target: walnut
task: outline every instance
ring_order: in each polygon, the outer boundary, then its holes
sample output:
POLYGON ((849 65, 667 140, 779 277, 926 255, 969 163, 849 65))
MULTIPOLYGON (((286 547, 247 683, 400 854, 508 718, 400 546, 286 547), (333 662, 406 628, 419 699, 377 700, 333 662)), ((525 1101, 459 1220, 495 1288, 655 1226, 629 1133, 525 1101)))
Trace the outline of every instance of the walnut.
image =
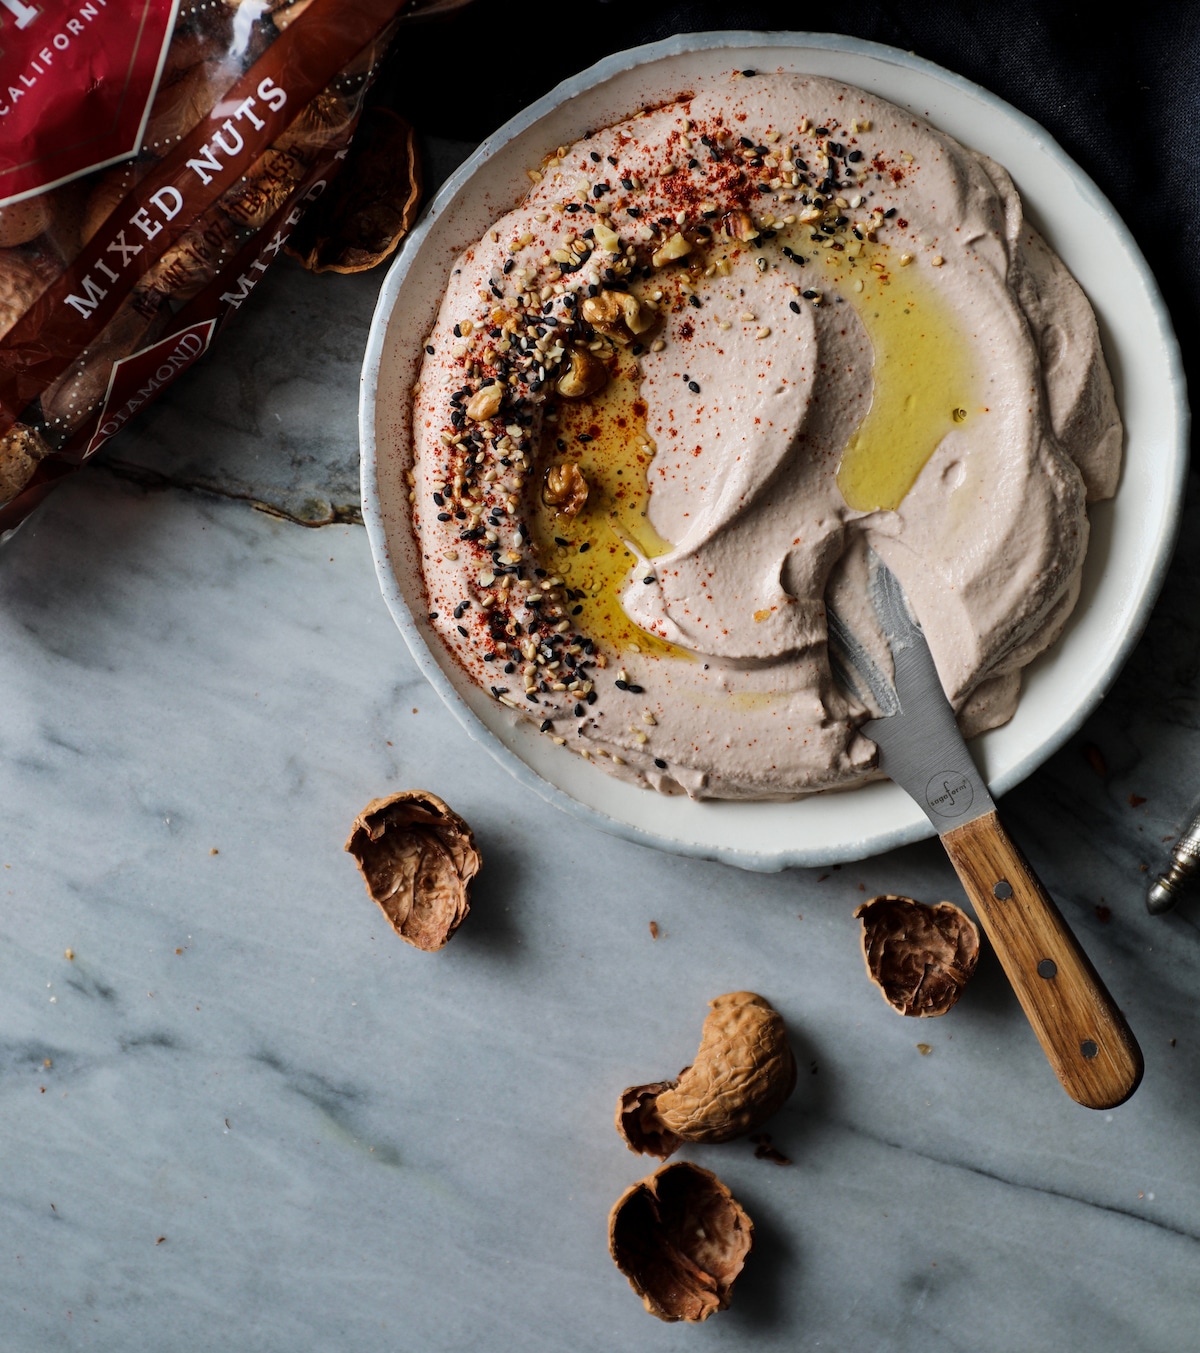
POLYGON ((484 421, 493 417, 499 412, 503 401, 504 387, 501 383, 495 382, 480 389, 471 397, 465 408, 466 415, 476 421, 484 421))
POLYGON ((959 908, 946 901, 932 907, 902 896, 880 895, 859 906, 854 914, 863 922, 862 946, 868 974, 891 1006, 904 1015, 927 1017, 942 1015, 953 1006, 976 967, 979 955, 979 934, 975 923, 959 908))
POLYGON ((582 510, 588 498, 589 486, 578 466, 572 463, 561 463, 549 467, 546 473, 543 489, 543 501, 556 510, 557 514, 566 517, 574 517, 582 510))
POLYGON ((687 1161, 661 1167, 625 1191, 611 1210, 609 1221, 609 1248, 614 1261, 643 1301, 646 1310, 661 1320, 699 1322, 729 1306, 734 1284, 753 1245, 753 1222, 725 1185, 712 1173, 687 1161))
POLYGON ((734 210, 727 213, 722 219, 721 225, 725 232, 732 238, 744 241, 750 241, 759 238, 759 233, 749 213, 744 210, 734 210))
POLYGON ((311 271, 349 273, 369 269, 391 254, 415 221, 422 188, 420 158, 413 127, 389 109, 374 106, 364 112, 342 169, 329 188, 309 209, 285 247, 311 271))
POLYGON ((210 113, 219 98, 234 82, 240 72, 235 63, 221 59, 203 60, 190 67, 171 83, 161 85, 152 105, 143 139, 143 149, 157 157, 166 154, 195 126, 210 113))
POLYGON ((36 430, 17 423, 0 437, 0 506, 15 498, 28 482, 41 459, 48 454, 50 449, 36 430))
POLYGON ((351 104, 335 93, 327 90, 319 94, 305 106, 289 128, 273 142, 274 148, 283 150, 294 149, 305 155, 322 148, 337 144, 348 138, 353 128, 354 110, 351 104))
POLYGON ((596 393, 604 387, 608 380, 608 372, 603 362, 588 350, 576 347, 570 350, 570 366, 558 379, 555 388, 562 397, 569 399, 581 399, 596 393))
POLYGON ((469 912, 469 887, 482 862, 470 826, 441 799, 427 791, 412 790, 373 800, 358 815, 345 849, 354 855, 369 892, 401 939, 421 949, 432 952, 444 946, 469 912))
POLYGON ((782 1019, 763 997, 745 991, 722 995, 711 1002, 696 1060, 673 1081, 630 1087, 618 1098, 616 1128, 632 1151, 667 1158, 684 1141, 711 1143, 726 1142, 755 1128, 782 1107, 796 1085, 796 1066, 782 1019))
POLYGON ((0 247, 7 248, 25 244, 44 232, 52 220, 52 206, 50 194, 43 193, 0 208, 0 247))
POLYGON ((678 231, 652 254, 652 262, 655 267, 659 267, 671 261, 686 257, 692 252, 692 244, 683 234, 678 231))
POLYGON ((658 316, 630 293, 602 290, 595 296, 589 296, 583 300, 580 310, 583 320, 594 328, 623 344, 630 342, 633 336, 643 333, 653 325, 658 316))

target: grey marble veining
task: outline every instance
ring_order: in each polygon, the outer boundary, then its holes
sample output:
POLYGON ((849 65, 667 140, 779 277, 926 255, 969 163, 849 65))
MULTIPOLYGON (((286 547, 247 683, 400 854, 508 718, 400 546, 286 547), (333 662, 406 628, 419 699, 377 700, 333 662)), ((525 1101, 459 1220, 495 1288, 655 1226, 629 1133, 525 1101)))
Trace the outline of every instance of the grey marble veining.
POLYGON ((1200 1041, 1195 1000, 1200 908, 1149 918, 1143 887, 1200 781, 1200 541, 1187 529, 1162 600, 1128 668, 1085 730, 1000 806, 1129 1017, 1146 1053, 1146 1081, 1128 1106, 1100 1115, 1074 1106, 1056 1085, 990 952, 957 1008, 940 1021, 901 1020, 865 981, 852 908, 877 891, 962 900, 940 848, 928 843, 840 869, 763 876, 665 855, 595 833, 522 790, 468 739, 418 676, 378 594, 362 527, 341 522, 315 530, 257 511, 238 494, 311 520, 306 504, 354 505, 357 360, 379 277, 314 280, 288 265, 271 276, 219 346, 92 469, 61 489, 0 554, 0 1106, 3 1212, 0 1349, 167 1353, 204 1349, 571 1353, 680 1349, 1194 1352, 1200 1281, 1200 1041), (758 1240, 730 1309, 698 1328, 660 1325, 645 1314, 605 1251, 608 1207, 648 1166, 623 1148, 610 1122, 621 1087, 673 1073, 693 1056, 707 1000, 737 987, 763 991, 785 1014, 802 1071, 797 1093, 769 1128, 791 1166, 756 1159, 745 1141, 685 1153, 723 1176, 755 1219, 758 1240), (432 957, 404 947, 369 901, 342 844, 355 813, 372 796, 410 785, 435 789, 475 825, 486 861, 471 916, 446 951, 432 957))

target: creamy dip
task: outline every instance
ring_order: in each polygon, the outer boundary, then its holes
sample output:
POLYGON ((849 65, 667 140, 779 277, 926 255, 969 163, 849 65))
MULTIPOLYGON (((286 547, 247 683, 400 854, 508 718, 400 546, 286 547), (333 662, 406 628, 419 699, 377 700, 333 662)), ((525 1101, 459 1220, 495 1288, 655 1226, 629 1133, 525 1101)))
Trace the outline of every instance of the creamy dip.
POLYGON ((896 572, 926 633, 944 686, 968 735, 1008 720, 1016 707, 1022 668, 1058 636, 1076 600, 1088 532, 1085 503, 1116 491, 1122 431, 1092 312, 1080 288, 1026 220, 1007 172, 921 120, 870 94, 823 78, 740 73, 562 148, 531 173, 531 192, 456 263, 416 386, 412 502, 432 624, 469 676, 571 753, 661 791, 724 798, 784 797, 853 783, 873 773, 876 748, 857 730, 873 711, 831 677, 825 606, 835 606, 886 671, 891 660, 865 597, 868 546, 896 572))

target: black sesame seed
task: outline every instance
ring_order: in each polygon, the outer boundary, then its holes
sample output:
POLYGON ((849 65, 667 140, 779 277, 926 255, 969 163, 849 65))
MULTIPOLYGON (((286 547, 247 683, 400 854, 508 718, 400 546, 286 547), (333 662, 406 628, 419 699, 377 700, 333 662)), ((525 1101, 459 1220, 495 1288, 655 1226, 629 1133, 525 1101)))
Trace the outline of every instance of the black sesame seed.
POLYGON ((688 169, 694 169, 698 168, 700 164, 699 160, 693 157, 688 160, 687 165, 688 169))
POLYGON ((740 136, 740 143, 743 148, 752 149, 755 143, 749 138, 745 136, 740 136))
POLYGON ((696 308, 701 308, 702 303, 699 297, 693 294, 688 296, 689 304, 696 308))
POLYGON ((755 69, 745 69, 740 73, 745 77, 749 78, 755 76, 757 72, 755 69))
POLYGON ((831 142, 828 145, 828 151, 831 155, 839 157, 845 157, 845 146, 839 143, 831 142))
POLYGON ((576 703, 574 707, 574 714, 577 718, 585 716, 585 706, 581 703, 576 703))
POLYGON ((536 693, 532 691, 526 691, 526 699, 533 703, 538 703, 538 699, 536 693))
POLYGON ((508 688, 493 686, 490 688, 494 697, 498 698, 502 695, 508 693, 508 688))
POLYGON ((469 633, 467 629, 461 625, 456 626, 459 633, 465 638, 469 637, 469 633))
POLYGON ((630 206, 626 209, 628 215, 635 218, 639 218, 641 215, 641 211, 639 208, 630 206))
POLYGON ((434 347, 431 345, 426 345, 425 352, 429 355, 434 355, 435 351, 434 347))
POLYGON ((598 199, 610 191, 611 187, 608 183, 598 183, 593 186, 592 191, 593 197, 598 199))
POLYGON ((586 702, 590 705, 596 703, 598 697, 596 692, 593 690, 587 693, 586 697, 586 702))
POLYGON ((618 166, 618 160, 615 156, 609 155, 605 157, 608 162, 614 167, 618 166))
POLYGON ((539 731, 544 732, 552 731, 553 725, 551 719, 545 719, 540 726, 539 731))
POLYGON ((885 211, 884 214, 885 219, 890 219, 897 215, 897 208, 893 207, 885 211))
POLYGON ((446 522, 452 520, 451 514, 445 512, 437 513, 437 521, 446 522))
POLYGON ((800 308, 799 304, 795 301, 791 301, 789 304, 789 309, 795 313, 800 313, 800 308))
POLYGON ((803 298, 811 300, 816 298, 817 292, 813 290, 805 290, 802 294, 803 298))
POLYGON ((453 328, 453 332, 455 337, 460 338, 462 337, 460 324, 456 323, 453 328))
POLYGON ((627 688, 630 693, 639 694, 644 693, 644 689, 641 685, 629 683, 627 688))
POLYGON ((433 621, 437 620, 439 616, 439 612, 429 612, 429 620, 433 621))
POLYGON ((629 178, 622 178, 620 181, 623 188, 627 191, 633 191, 633 181, 629 178))
POLYGON ((566 539, 555 535, 554 540, 556 544, 561 547, 567 547, 570 542, 566 539))
POLYGON ((614 684, 617 689, 624 691, 629 690, 629 683, 622 679, 617 679, 614 684))
POLYGON ((464 605, 461 603, 454 608, 453 615, 454 619, 460 620, 464 612, 464 605))
POLYGON ((601 158, 600 154, 592 150, 589 154, 592 161, 598 163, 600 162, 601 158))
POLYGON ((654 758, 654 762, 655 766, 661 769, 667 769, 667 762, 660 758, 654 758))
POLYGON ((852 150, 845 158, 852 163, 856 163, 862 160, 863 156, 862 152, 858 150, 852 150))
POLYGON ((819 136, 825 136, 829 135, 829 128, 821 126, 815 129, 814 135, 819 136))
POLYGON ((701 392, 700 385, 695 381, 693 380, 688 382, 688 387, 691 392, 697 394, 701 392))
POLYGON ((582 605, 577 605, 572 608, 571 614, 576 616, 581 614, 583 610, 582 605))
POLYGON ((584 542, 579 548, 579 553, 583 553, 587 552, 590 548, 590 542, 584 542))
POLYGON ((503 669, 506 674, 513 674, 516 669, 515 663, 510 661, 505 664, 503 669))
POLYGON ((655 576, 651 575, 643 578, 643 583, 648 585, 652 584, 656 581, 655 576))

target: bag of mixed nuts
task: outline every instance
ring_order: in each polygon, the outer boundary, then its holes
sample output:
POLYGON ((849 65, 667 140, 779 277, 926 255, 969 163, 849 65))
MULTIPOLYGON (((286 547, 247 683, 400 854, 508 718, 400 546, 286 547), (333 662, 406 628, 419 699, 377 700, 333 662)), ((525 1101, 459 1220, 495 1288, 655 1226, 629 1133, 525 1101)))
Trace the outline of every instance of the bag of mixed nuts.
MULTIPOLYGON (((208 348, 222 323, 246 301, 268 264, 284 247, 306 209, 330 186, 362 114, 363 100, 387 44, 405 17, 454 7, 447 0, 237 0, 58 0, 35 7, 24 0, 0 0, 0 537, 21 522, 61 477, 74 471, 208 348)), ((296 251, 310 269, 349 271, 372 265, 393 248, 415 211, 418 189, 411 129, 381 109, 362 153, 365 164, 391 166, 386 187, 348 195, 330 218, 351 236, 346 246, 332 238, 328 219, 296 251)))

